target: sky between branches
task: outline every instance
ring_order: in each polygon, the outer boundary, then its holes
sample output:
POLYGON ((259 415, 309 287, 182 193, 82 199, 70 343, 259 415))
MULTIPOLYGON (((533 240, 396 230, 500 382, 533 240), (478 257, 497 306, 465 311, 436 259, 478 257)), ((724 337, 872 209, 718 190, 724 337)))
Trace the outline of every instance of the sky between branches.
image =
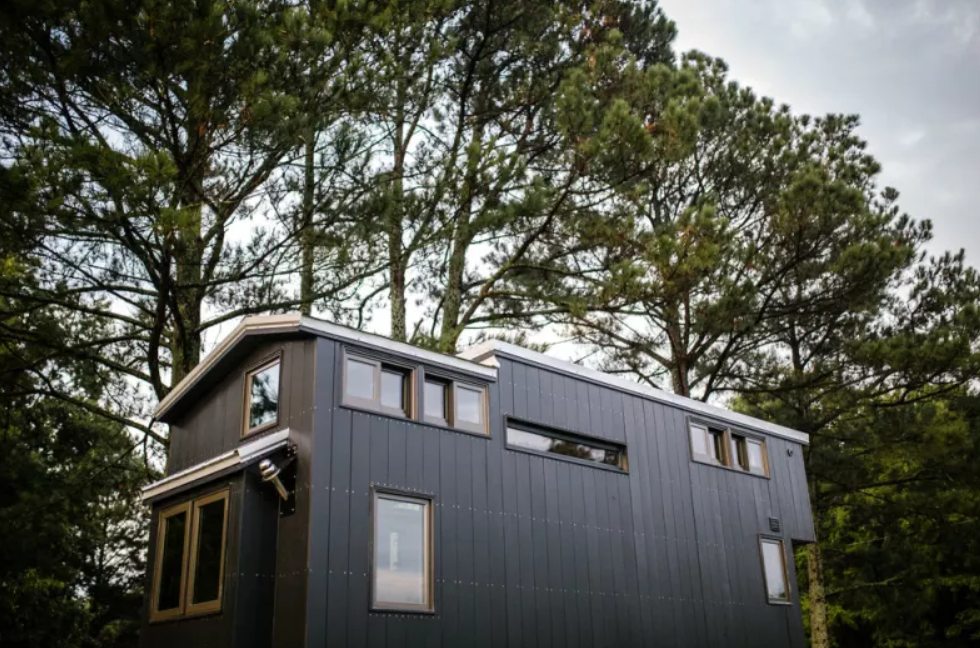
POLYGON ((796 113, 858 113, 862 120, 861 134, 868 140, 870 152, 883 164, 882 180, 902 192, 901 205, 913 218, 933 220, 935 237, 929 251, 934 253, 965 248, 968 263, 980 265, 980 0, 660 0, 661 6, 678 27, 677 50, 700 49, 729 62, 732 78, 781 103, 788 103, 796 113))

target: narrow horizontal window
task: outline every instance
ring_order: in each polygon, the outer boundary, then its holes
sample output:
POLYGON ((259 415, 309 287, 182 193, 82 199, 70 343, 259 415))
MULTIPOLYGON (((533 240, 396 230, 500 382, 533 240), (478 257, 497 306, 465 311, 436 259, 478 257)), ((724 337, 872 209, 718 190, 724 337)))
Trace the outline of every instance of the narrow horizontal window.
POLYGON ((152 621, 156 621, 217 611, 221 609, 227 524, 228 490, 185 502, 160 512, 154 565, 152 621))
POLYGON ((624 447, 561 432, 556 432, 512 426, 507 427, 507 444, 512 447, 543 453, 557 455, 582 461, 591 462, 626 470, 626 456, 624 447))
POLYGON ((277 359, 256 369, 249 371, 246 375, 246 434, 269 428, 275 425, 278 420, 278 413, 280 382, 280 361, 277 359))
POLYGON ((344 354, 344 403, 350 405, 376 410, 395 415, 409 417, 412 409, 411 369, 372 358, 359 356, 352 354, 344 354))
POLYGON ((392 610, 429 611, 433 610, 432 583, 432 500, 379 492, 375 492, 374 501, 373 566, 372 597, 373 607, 392 610))
POLYGON ((488 434, 487 417, 487 391, 486 387, 435 376, 426 376, 424 384, 423 398, 424 419, 429 422, 479 434, 488 434))
POLYGON ((761 548, 767 597, 769 602, 780 603, 790 602, 791 598, 789 590, 784 547, 783 542, 779 540, 767 538, 761 538, 761 548))

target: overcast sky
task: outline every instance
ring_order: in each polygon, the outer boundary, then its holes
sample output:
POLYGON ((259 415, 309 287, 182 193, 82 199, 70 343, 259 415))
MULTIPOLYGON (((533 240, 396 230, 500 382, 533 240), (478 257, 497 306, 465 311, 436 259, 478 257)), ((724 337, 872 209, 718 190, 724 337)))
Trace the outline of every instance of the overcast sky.
POLYGON ((661 6, 679 28, 678 51, 699 49, 728 61, 732 78, 802 113, 859 113, 862 121, 861 134, 869 143, 869 150, 883 165, 882 182, 901 191, 901 207, 915 218, 933 220, 934 230, 933 252, 965 248, 968 262, 980 267, 980 0, 661 0, 661 6))

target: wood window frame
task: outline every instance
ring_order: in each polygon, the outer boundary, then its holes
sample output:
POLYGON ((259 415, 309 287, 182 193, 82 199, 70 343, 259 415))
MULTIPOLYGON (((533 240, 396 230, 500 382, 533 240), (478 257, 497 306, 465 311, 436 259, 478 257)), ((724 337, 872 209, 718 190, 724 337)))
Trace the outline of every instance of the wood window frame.
POLYGON ((444 427, 451 427, 454 393, 452 380, 438 375, 426 373, 422 382, 422 401, 420 410, 421 418, 424 422, 444 427), (439 385, 443 390, 443 417, 435 417, 426 413, 425 408, 427 404, 426 385, 429 384, 439 385))
POLYGON ((621 443, 564 430, 537 425, 506 417, 504 439, 506 449, 522 452, 560 461, 565 461, 588 467, 612 471, 618 473, 628 473, 629 466, 627 446, 621 443), (598 449, 613 450, 619 453, 620 460, 618 465, 613 465, 556 453, 538 450, 510 443, 508 431, 512 429, 546 437, 590 446, 598 449))
POLYGON ((688 443, 692 461, 703 464, 723 468, 744 474, 753 475, 758 477, 771 478, 767 440, 761 436, 702 419, 691 417, 688 421, 688 443), (692 435, 696 429, 704 430, 706 447, 710 447, 713 442, 711 437, 712 433, 722 434, 721 455, 717 461, 713 457, 696 453, 692 441, 692 435), (747 443, 756 443, 761 447, 763 464, 763 472, 752 470, 749 464, 747 443), (744 439, 746 444, 746 469, 739 465, 737 458, 733 456, 732 449, 735 438, 744 439))
POLYGON ((435 496, 431 494, 406 491, 372 485, 371 492, 371 527, 369 535, 370 586, 370 610, 377 612, 411 613, 432 615, 436 613, 435 592, 435 496), (386 499, 425 505, 424 537, 425 549, 424 585, 425 603, 412 604, 377 601, 377 555, 376 538, 378 527, 379 499, 386 499))
POLYGON ((786 544, 782 538, 773 536, 763 535, 759 535, 759 551, 760 565, 762 570, 764 595, 768 604, 773 605, 793 605, 793 592, 790 580, 786 550, 786 544), (765 544, 773 544, 778 546, 781 563, 782 573, 785 585, 786 595, 786 599, 774 599, 769 596, 769 584, 767 579, 765 554, 763 548, 765 544))
POLYGON ((244 374, 244 400, 243 425, 242 438, 247 437, 267 431, 279 425, 280 416, 283 375, 282 352, 278 351, 271 356, 267 356, 247 369, 244 374), (276 391, 279 396, 277 403, 275 419, 255 427, 250 427, 251 387, 253 377, 277 364, 279 365, 279 384, 276 391))
POLYGON ((185 584, 189 554, 190 532, 192 512, 191 500, 160 510, 157 517, 158 521, 154 561, 154 572, 151 599, 151 622, 162 621, 182 617, 184 613, 186 589, 185 584), (177 607, 160 611, 158 607, 162 580, 161 575, 163 564, 165 540, 167 527, 166 520, 181 513, 185 514, 184 538, 180 571, 180 581, 177 607))
POLYGON ((226 554, 228 538, 228 527, 230 496, 230 487, 221 490, 199 496, 161 510, 157 515, 158 523, 156 538, 153 579, 150 606, 150 622, 157 622, 192 617, 221 611, 223 602, 226 554), (225 501, 219 572, 218 596, 216 600, 194 604, 190 603, 194 583, 198 549, 197 534, 199 526, 199 511, 201 507, 219 500, 225 501), (161 574, 166 526, 165 519, 184 512, 186 516, 180 578, 179 602, 178 607, 162 611, 158 610, 161 581, 161 574))
POLYGON ((187 570, 186 615, 204 614, 221 610, 223 598, 223 584, 225 572, 225 560, 228 536, 229 494, 229 488, 221 491, 193 500, 190 551, 187 570), (193 604, 193 597, 200 543, 199 533, 200 527, 201 508, 209 504, 224 500, 222 532, 218 581, 218 591, 216 600, 193 604))
POLYGON ((368 410, 400 418, 411 419, 416 411, 415 367, 401 362, 394 362, 378 356, 344 348, 342 356, 342 362, 341 401, 345 406, 368 410), (373 366, 374 393, 377 396, 373 399, 365 399, 350 395, 347 390, 349 380, 348 363, 352 360, 373 366), (385 369, 401 373, 404 378, 404 387, 403 401, 405 405, 405 410, 387 407, 382 404, 382 374, 385 369))
POLYGON ((488 385, 450 377, 443 374, 425 371, 422 377, 422 395, 423 401, 420 405, 420 420, 431 425, 449 428, 458 431, 489 438, 490 434, 489 415, 489 390, 488 385), (457 395, 460 390, 467 390, 479 393, 481 422, 475 423, 460 420, 457 416, 457 395), (443 385, 445 389, 445 413, 447 418, 443 419, 426 415, 424 410, 425 386, 427 382, 437 383, 443 385))

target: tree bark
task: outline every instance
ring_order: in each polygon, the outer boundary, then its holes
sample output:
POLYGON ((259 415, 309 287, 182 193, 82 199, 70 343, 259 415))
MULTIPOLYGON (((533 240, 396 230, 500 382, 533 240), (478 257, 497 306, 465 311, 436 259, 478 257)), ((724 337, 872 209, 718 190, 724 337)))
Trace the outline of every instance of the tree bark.
POLYGON ((827 614, 827 608, 821 552, 819 544, 815 542, 807 546, 808 573, 809 587, 809 603, 811 648, 830 648, 829 628, 827 614))
POLYGON ((304 182, 300 237, 301 245, 300 310, 303 315, 311 315, 314 299, 314 260, 315 234, 313 220, 316 187, 314 170, 316 135, 312 129, 307 134, 305 146, 304 167, 304 182))

